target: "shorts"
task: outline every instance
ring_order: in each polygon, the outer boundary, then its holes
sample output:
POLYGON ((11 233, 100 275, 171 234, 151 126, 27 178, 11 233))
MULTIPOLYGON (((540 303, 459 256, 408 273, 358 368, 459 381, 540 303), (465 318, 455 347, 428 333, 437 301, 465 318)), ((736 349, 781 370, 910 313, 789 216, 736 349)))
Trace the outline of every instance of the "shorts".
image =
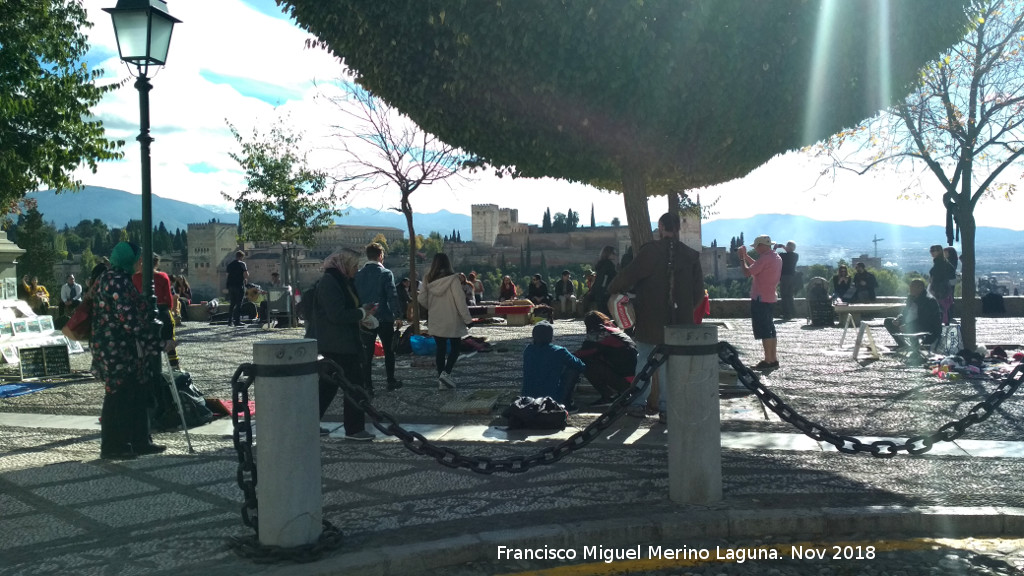
POLYGON ((767 303, 754 300, 751 303, 751 314, 753 333, 755 339, 759 340, 776 338, 776 333, 774 321, 774 303, 767 303))

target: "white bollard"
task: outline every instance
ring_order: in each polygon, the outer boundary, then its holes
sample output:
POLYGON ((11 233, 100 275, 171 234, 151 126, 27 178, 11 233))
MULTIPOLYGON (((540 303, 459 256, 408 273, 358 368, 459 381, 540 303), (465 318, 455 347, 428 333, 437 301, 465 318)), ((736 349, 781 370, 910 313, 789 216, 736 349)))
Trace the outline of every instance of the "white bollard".
POLYGON ((676 325, 665 327, 666 345, 683 347, 682 354, 674 351, 667 361, 667 386, 663 384, 662 389, 667 395, 668 457, 670 497, 673 502, 684 504, 707 504, 722 500, 721 442, 718 375, 719 371, 718 355, 713 348, 718 342, 717 325, 676 325))
POLYGON ((258 440, 256 444, 259 540, 262 545, 293 547, 315 543, 322 533, 322 507, 317 358, 317 341, 312 339, 272 340, 255 343, 253 349, 258 430, 258 440))

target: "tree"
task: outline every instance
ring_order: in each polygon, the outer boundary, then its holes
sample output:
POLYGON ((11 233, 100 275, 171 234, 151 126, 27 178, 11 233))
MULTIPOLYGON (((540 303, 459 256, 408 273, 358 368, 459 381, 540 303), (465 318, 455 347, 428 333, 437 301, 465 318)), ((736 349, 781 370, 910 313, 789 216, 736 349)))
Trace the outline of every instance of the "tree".
POLYGON ((42 0, 33 2, 19 1, 0 1, 0 143, 0 208, 5 212, 15 212, 19 201, 29 192, 44 186, 60 191, 81 189, 81 183, 72 173, 84 163, 95 173, 98 161, 120 158, 123 141, 110 141, 105 138, 102 123, 92 117, 91 109, 108 92, 119 85, 96 86, 95 82, 102 76, 103 70, 89 68, 82 62, 89 48, 84 30, 90 27, 84 7, 78 0, 42 0))
POLYGON ((590 221, 590 225, 591 229, 596 227, 596 223, 594 207, 594 206, 592 202, 591 213, 590 221))
POLYGON ((611 221, 611 225, 614 227, 619 227, 621 224, 620 220, 618 217, 614 217, 611 221))
POLYGON ((479 156, 479 161, 512 176, 561 178, 622 192, 633 246, 641 246, 652 237, 646 196, 716 184, 740 177, 781 152, 809 145, 882 109, 904 94, 922 64, 963 35, 963 8, 971 0, 928 0, 837 2, 830 0, 651 0, 591 2, 423 0, 277 0, 294 19, 354 71, 359 83, 445 141, 479 156), (884 36, 888 50, 870 49, 884 36))
POLYGON ((42 214, 33 207, 23 214, 19 215, 11 239, 27 252, 18 258, 17 271, 19 278, 24 275, 37 276, 41 284, 51 283, 54 279, 53 272, 53 266, 58 262, 59 258, 53 244, 56 231, 53 226, 45 223, 42 214))
MULTIPOLYGON (((334 126, 340 145, 339 151, 343 157, 339 180, 362 190, 380 190, 391 187, 397 188, 400 195, 399 207, 394 209, 404 215, 410 239, 416 238, 410 195, 421 187, 445 181, 456 176, 468 160, 461 151, 422 129, 396 110, 363 88, 346 84, 345 95, 328 98, 346 118, 344 124, 334 126)), ((410 250, 408 277, 412 280, 410 297, 415 301, 418 296, 416 250, 410 250)), ((412 328, 416 334, 419 330, 419 307, 413 306, 412 328)), ((434 252, 444 249, 441 244, 434 252)))
POLYGON ((92 270, 98 262, 94 254, 90 248, 87 245, 83 250, 81 254, 79 273, 81 277, 77 280, 84 286, 89 279, 87 275, 91 273, 92 270))
POLYGON ((997 178, 1024 154, 1024 3, 1014 0, 977 0, 970 12, 972 26, 967 37, 922 70, 917 88, 911 95, 878 117, 841 132, 826 141, 819 149, 833 158, 837 167, 849 169, 861 174, 879 166, 906 163, 934 176, 943 188, 942 200, 947 211, 947 244, 954 243, 954 222, 960 230, 962 273, 962 330, 966 348, 973 349, 976 344, 975 207, 982 197, 996 192, 1010 198, 1014 185, 997 183, 997 178), (858 149, 853 156, 842 157, 844 145, 858 149), (865 148, 874 153, 866 160, 858 160, 865 148))
POLYGON ((570 208, 567 213, 566 217, 566 221, 567 231, 571 231, 578 228, 579 220, 579 213, 574 211, 570 208))
POLYGON ((229 153, 245 173, 246 189, 233 195, 222 191, 223 198, 233 202, 239 214, 242 240, 277 241, 314 245, 317 232, 327 227, 341 212, 334 207, 339 199, 333 187, 329 187, 326 172, 309 168, 307 161, 307 153, 301 150, 302 136, 291 131, 285 119, 281 117, 265 135, 254 129, 251 140, 246 141, 231 122, 226 123, 242 151, 229 153))
POLYGON ((549 206, 545 211, 542 219, 541 232, 544 233, 550 233, 552 230, 552 223, 550 210, 549 206))
POLYGON ((558 211, 553 217, 552 226, 552 231, 556 233, 563 233, 568 231, 568 222, 567 215, 558 211))

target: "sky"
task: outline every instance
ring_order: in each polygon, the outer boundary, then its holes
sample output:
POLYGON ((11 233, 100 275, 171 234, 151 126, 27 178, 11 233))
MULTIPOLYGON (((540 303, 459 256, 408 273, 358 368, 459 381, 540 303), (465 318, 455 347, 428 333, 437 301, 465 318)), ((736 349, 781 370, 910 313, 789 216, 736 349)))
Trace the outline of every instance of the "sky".
MULTIPOLYGON (((169 0, 168 11, 182 22, 174 28, 167 64, 151 77, 152 185, 154 195, 204 206, 230 206, 220 193, 236 193, 244 189, 244 175, 228 153, 240 151, 225 122, 235 125, 244 137, 267 130, 281 116, 304 134, 312 166, 331 170, 340 161, 329 128, 337 113, 324 97, 340 79, 350 78, 340 61, 323 50, 304 47, 309 36, 282 13, 272 0, 220 0, 205 2, 169 0)), ((824 221, 869 220, 917 226, 944 225, 940 190, 933 176, 877 171, 861 176, 828 174, 828 163, 800 151, 779 155, 744 178, 694 191, 706 205, 716 201, 709 219, 744 218, 770 213, 802 215, 824 221)), ((553 179, 498 179, 487 170, 448 185, 444 183, 418 189, 412 197, 415 212, 432 213, 443 209, 469 215, 471 205, 488 203, 519 210, 519 222, 540 224, 545 210, 566 213, 570 208, 581 214, 581 222, 588 223, 592 204, 597 222, 609 222, 617 216, 625 224, 625 212, 621 195, 553 179)), ((139 102, 128 67, 119 60, 111 19, 100 9, 114 6, 117 0, 84 0, 92 27, 88 32, 91 48, 86 63, 105 70, 103 82, 128 81, 105 97, 93 111, 104 122, 109 137, 126 140, 123 160, 101 163, 95 175, 86 169, 78 171, 84 184, 140 193, 139 102)), ((1021 208, 1002 198, 984 198, 975 210, 978 225, 1024 230, 1021 208)), ((398 190, 351 193, 346 202, 352 206, 388 210, 398 204, 398 190)), ((653 221, 668 207, 664 196, 649 201, 653 221)), ((1011 181, 1021 178, 1022 169, 1008 171, 1011 181)))

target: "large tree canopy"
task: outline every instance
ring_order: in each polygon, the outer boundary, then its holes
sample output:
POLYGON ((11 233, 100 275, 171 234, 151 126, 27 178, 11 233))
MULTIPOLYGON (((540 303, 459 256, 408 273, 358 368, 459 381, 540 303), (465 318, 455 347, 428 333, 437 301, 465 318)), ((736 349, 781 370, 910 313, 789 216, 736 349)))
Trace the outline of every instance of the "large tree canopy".
POLYGON ((966 0, 773 0, 765 3, 746 0, 375 0, 276 0, 353 70, 361 84, 414 119, 423 129, 513 175, 562 178, 627 192, 627 214, 634 225, 629 197, 709 185, 740 177, 778 153, 810 144, 879 111, 907 93, 921 66, 964 35, 966 0))
POLYGON ((94 84, 102 71, 88 69, 81 61, 89 48, 82 30, 89 25, 80 0, 0 1, 0 211, 6 212, 27 193, 43 185, 60 190, 80 188, 80 182, 73 177, 73 171, 83 163, 95 171, 97 161, 120 157, 118 149, 123 143, 105 139, 102 123, 92 118, 90 110, 113 85, 100 88, 94 84))

